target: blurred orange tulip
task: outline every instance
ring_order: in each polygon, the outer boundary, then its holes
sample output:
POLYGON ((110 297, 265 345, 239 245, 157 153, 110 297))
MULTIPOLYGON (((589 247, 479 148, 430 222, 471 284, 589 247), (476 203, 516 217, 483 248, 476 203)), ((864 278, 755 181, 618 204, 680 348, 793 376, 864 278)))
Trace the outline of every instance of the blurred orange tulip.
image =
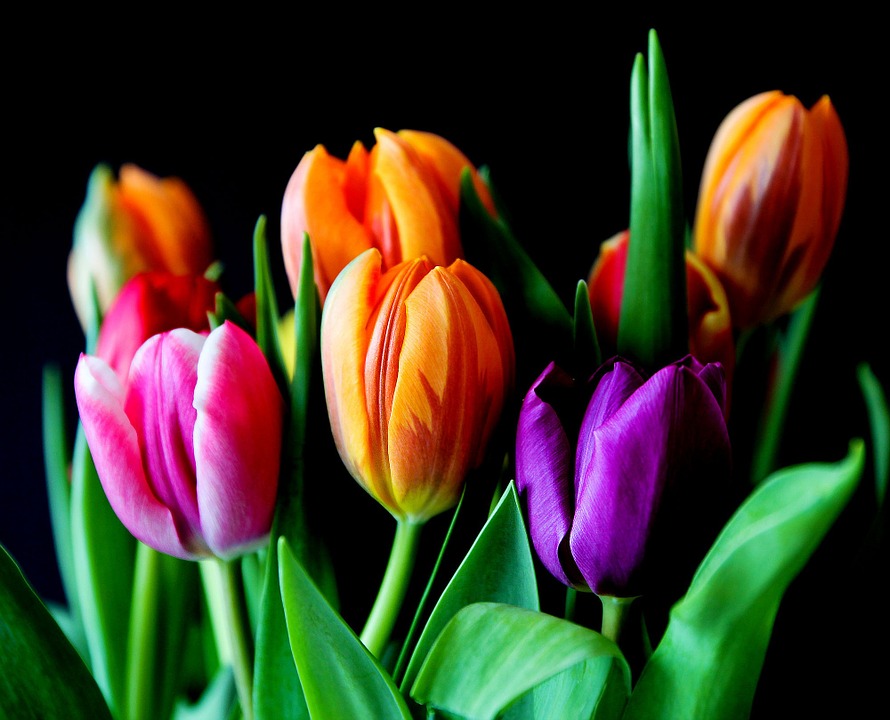
POLYGON ((488 278, 461 259, 447 267, 437 266, 426 258, 407 260, 384 272, 381 252, 373 248, 362 253, 343 270, 330 290, 321 321, 321 349, 325 391, 332 430, 342 460, 355 479, 399 520, 419 524, 456 504, 466 473, 480 463, 514 379, 514 354, 511 331, 499 295, 488 278))
POLYGON ((820 278, 835 241, 845 200, 848 172, 848 150, 842 125, 828 97, 824 95, 808 112, 796 97, 773 91, 756 95, 735 108, 721 124, 710 147, 702 177, 694 231, 695 253, 715 271, 727 291, 734 326, 746 329, 788 313, 813 290, 820 278))
POLYGON ((323 302, 333 281, 346 264, 363 251, 373 247, 381 252, 385 269, 425 254, 433 263, 447 265, 462 256, 458 222, 461 174, 465 167, 472 171, 477 191, 492 213, 494 209, 487 187, 464 154, 448 141, 432 133, 403 130, 396 133, 378 127, 375 131, 376 143, 370 152, 357 140, 345 161, 332 157, 321 144, 305 154, 290 179, 282 202, 281 235, 285 268, 295 295, 302 258, 302 233, 308 233, 312 249, 316 284, 323 302))
POLYGON ((205 273, 213 259, 209 224, 200 205, 187 185, 177 177, 159 178, 132 164, 122 165, 117 183, 109 166, 99 164, 90 177, 85 201, 75 222, 74 239, 68 262, 68 284, 75 310, 84 332, 88 330, 94 313, 94 292, 100 312, 104 314, 125 282, 141 271, 159 270, 179 275, 205 273))

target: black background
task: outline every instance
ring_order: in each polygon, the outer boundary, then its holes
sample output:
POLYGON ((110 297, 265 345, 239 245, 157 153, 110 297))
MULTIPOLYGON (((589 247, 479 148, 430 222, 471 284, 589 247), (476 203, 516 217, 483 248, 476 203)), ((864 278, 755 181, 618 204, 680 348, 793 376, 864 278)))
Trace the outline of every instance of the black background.
MULTIPOLYGON (((0 538, 42 596, 60 600, 46 500, 40 437, 40 380, 43 363, 58 362, 69 379, 83 342, 68 296, 65 269, 75 216, 83 200, 88 175, 97 163, 134 162, 159 175, 178 175, 192 187, 210 219, 227 289, 234 298, 250 289, 252 228, 262 213, 269 218, 270 244, 277 248, 279 204, 288 179, 303 153, 319 142, 342 158, 356 138, 371 144, 373 127, 428 129, 453 141, 477 165, 488 165, 520 239, 565 299, 590 267, 600 242, 626 226, 629 185, 626 150, 630 71, 635 53, 646 49, 648 28, 658 29, 671 80, 682 150, 687 217, 692 215, 706 149, 719 122, 738 102, 760 91, 778 88, 811 104, 828 92, 845 126, 851 154, 847 205, 788 422, 783 461, 838 460, 852 437, 868 432, 854 373, 857 363, 868 360, 883 381, 890 382, 886 336, 887 148, 886 115, 876 107, 886 93, 881 57, 883 39, 875 19, 846 12, 790 20, 740 5, 736 16, 722 18, 645 13, 537 14, 518 12, 484 21, 455 7, 430 20, 378 9, 371 18, 252 15, 204 18, 197 22, 157 12, 132 21, 105 17, 56 18, 53 27, 23 23, 17 51, 4 43, 0 220, 4 327, 0 448, 0 538)), ((881 701, 886 672, 888 555, 863 552, 862 541, 875 509, 868 475, 856 497, 789 591, 781 605, 754 708, 754 717, 817 716, 832 704, 852 714, 881 701)), ((340 494, 348 504, 337 552, 353 551, 374 578, 382 569, 392 527, 387 515, 347 481, 340 494), (383 538, 372 555, 368 536, 383 532, 383 538)), ((359 607, 373 590, 347 578, 343 583, 359 607)), ((286 289, 278 255, 274 257, 281 289, 286 289)))

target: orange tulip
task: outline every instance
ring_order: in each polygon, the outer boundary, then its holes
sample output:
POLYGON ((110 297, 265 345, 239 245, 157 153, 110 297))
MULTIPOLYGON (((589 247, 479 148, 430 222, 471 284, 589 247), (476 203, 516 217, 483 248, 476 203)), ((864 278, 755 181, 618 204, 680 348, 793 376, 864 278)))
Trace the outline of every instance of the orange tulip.
POLYGON ((382 254, 374 248, 363 252, 343 270, 330 290, 321 320, 321 350, 325 391, 333 435, 342 460, 355 479, 399 520, 418 524, 456 504, 466 473, 481 462, 514 377, 514 353, 510 329, 500 297, 489 279, 463 260, 458 260, 447 267, 437 266, 425 257, 405 261, 384 272, 382 254))
POLYGON ((432 133, 403 130, 397 133, 379 128, 375 130, 376 143, 370 152, 357 141, 345 161, 331 156, 322 144, 305 154, 290 179, 282 202, 281 237, 286 271, 295 295, 302 258, 302 240, 304 231, 310 235, 316 283, 323 302, 338 273, 361 252, 373 247, 380 251, 385 268, 425 255, 435 264, 447 265, 462 255, 458 224, 461 172, 468 167, 473 171, 477 191, 493 213, 494 208, 487 188, 467 158, 451 143, 432 133))
MULTIPOLYGON (((689 352, 703 363, 720 362, 726 375, 727 388, 731 387, 731 382, 735 361, 735 347, 727 296, 719 280, 702 261, 688 250, 686 256, 687 301, 689 328, 689 352)), ((596 332, 605 353, 612 355, 616 350, 629 236, 626 229, 603 243, 588 278, 588 287, 596 332)))
POLYGON ((735 108, 722 123, 713 140, 703 171, 695 225, 695 252, 715 271, 727 291, 734 325, 746 329, 789 312, 813 290, 820 278, 835 241, 845 199, 848 171, 848 153, 843 127, 828 97, 824 95, 808 112, 796 97, 773 91, 756 95, 735 108))
POLYGON ((94 170, 89 180, 86 199, 76 219, 73 245, 68 262, 68 284, 78 319, 86 332, 94 313, 94 291, 100 311, 104 314, 125 282, 141 271, 159 270, 178 275, 204 273, 213 260, 209 224, 199 203, 184 182, 177 178, 159 178, 132 164, 122 165, 117 183, 109 166, 99 164, 94 170))

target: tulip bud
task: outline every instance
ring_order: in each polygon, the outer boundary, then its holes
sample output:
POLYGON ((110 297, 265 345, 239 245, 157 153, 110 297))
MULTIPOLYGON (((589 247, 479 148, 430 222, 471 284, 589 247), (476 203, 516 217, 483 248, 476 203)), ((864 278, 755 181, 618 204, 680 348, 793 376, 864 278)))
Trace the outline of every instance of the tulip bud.
POLYGON ((182 328, 152 336, 134 356, 126 390, 105 360, 82 354, 75 373, 76 403, 101 484, 115 513, 136 538, 160 552, 189 560, 212 556, 228 559, 249 551, 264 543, 270 530, 276 496, 281 442, 283 402, 266 360, 251 337, 232 323, 225 322, 206 337, 182 328))
POLYGON ((647 587, 646 571, 655 566, 672 567, 679 540, 673 532, 677 527, 696 528, 701 522, 677 522, 676 514, 688 510, 685 500, 700 493, 708 498, 729 479, 730 447, 724 412, 724 378, 719 364, 702 364, 689 355, 647 377, 635 366, 617 357, 605 363, 588 382, 579 382, 551 363, 527 393, 520 411, 516 448, 516 485, 526 507, 532 541, 543 564, 561 583, 601 595, 628 597, 638 595, 647 587))
POLYGON ((694 233, 695 252, 715 271, 727 291, 733 323, 737 328, 748 328, 776 318, 793 309, 816 287, 834 244, 845 200, 848 170, 848 153, 843 127, 828 97, 824 95, 808 112, 797 98, 773 91, 756 95, 735 108, 721 124, 710 147, 702 177, 694 233))
POLYGON ((385 270, 405 260, 425 255, 435 264, 447 265, 462 255, 458 223, 461 172, 467 167, 472 171, 478 192, 493 213, 493 205, 488 190, 467 158, 449 142, 431 133, 405 130, 395 133, 379 128, 375 130, 376 143, 369 153, 359 141, 355 143, 346 161, 332 157, 321 144, 305 154, 290 179, 282 202, 281 235, 286 271, 295 297, 302 257, 303 234, 308 232, 312 250, 316 284, 323 302, 338 273, 357 255, 373 246, 381 252, 385 270))
POLYGON ((119 180, 115 183, 111 170, 105 165, 97 166, 90 177, 86 199, 75 222, 73 246, 68 260, 68 284, 77 316, 86 332, 92 323, 96 299, 103 315, 125 282, 140 271, 163 270, 176 274, 202 274, 212 262, 209 225, 200 206, 189 188, 178 178, 158 178, 132 164, 121 166, 119 180))
POLYGON ((174 275, 166 272, 154 271, 137 274, 124 285, 104 317, 97 340, 95 354, 106 361, 116 372, 122 384, 126 385, 131 361, 140 346, 153 335, 178 328, 185 328, 198 332, 210 332, 208 313, 214 310, 216 293, 220 290, 218 284, 200 275, 174 275))
POLYGON ((333 434, 340 456, 353 477, 400 521, 420 523, 456 504, 467 471, 480 463, 513 380, 514 358, 511 331, 498 293, 486 277, 461 259, 446 267, 436 266, 426 258, 405 261, 383 273, 383 257, 375 248, 362 253, 343 270, 332 287, 324 307, 321 324, 321 349, 325 392, 333 434))
MULTIPOLYGON (((722 285, 713 272, 692 252, 686 250, 685 259, 686 264, 687 304, 690 354, 704 362, 719 362, 725 371, 727 388, 730 388, 735 362, 735 347, 727 297, 722 285)), ((629 232, 625 230, 602 243, 598 256, 589 274, 588 287, 592 312, 598 340, 606 357, 617 352, 617 340, 628 247, 629 232)))

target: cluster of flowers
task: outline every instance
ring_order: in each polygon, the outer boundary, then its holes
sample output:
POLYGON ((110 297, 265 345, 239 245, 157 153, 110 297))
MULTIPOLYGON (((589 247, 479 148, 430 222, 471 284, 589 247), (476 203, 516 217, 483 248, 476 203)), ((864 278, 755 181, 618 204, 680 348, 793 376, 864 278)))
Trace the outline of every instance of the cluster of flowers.
MULTIPOLYGON (((468 178, 487 217, 500 221, 487 179, 454 144, 431 132, 376 130, 372 149, 356 141, 345 161, 331 156, 321 144, 305 154, 284 192, 281 216, 282 253, 293 296, 298 300, 306 266, 310 268, 322 310, 319 337, 324 393, 333 440, 347 471, 391 514, 409 539, 429 519, 458 505, 467 475, 493 451, 506 458, 537 557, 553 577, 569 588, 620 601, 649 592, 651 568, 670 566, 695 528, 683 514, 684 497, 710 498, 730 482, 732 463, 728 423, 739 333, 788 314, 815 289, 831 251, 844 206, 848 160, 843 129, 827 96, 808 110, 795 98, 771 91, 742 102, 721 125, 707 158, 685 269, 689 354, 655 365, 630 355, 621 337, 626 267, 634 239, 627 230, 603 243, 595 264, 584 276, 597 349, 597 366, 554 362, 523 375, 519 339, 529 318, 515 316, 494 280, 465 258, 463 182, 468 178), (508 444, 492 448, 499 428, 507 421, 508 444)), ((116 177, 102 165, 92 175, 69 259, 69 285, 79 320, 95 344, 78 362, 74 381, 78 412, 101 485, 118 519, 140 542, 162 553, 187 560, 239 558, 268 545, 290 438, 286 382, 257 340, 258 308, 254 294, 232 303, 223 319, 208 222, 196 198, 182 182, 125 165, 116 177)), ((404 583, 372 613, 361 639, 373 654, 382 656, 404 593, 404 583)), ((241 709, 250 718, 250 678, 241 677, 241 709)), ((603 633, 617 641, 621 624, 608 625, 604 612, 603 633)), ((714 535, 705 535, 695 547, 707 548, 714 535)))

